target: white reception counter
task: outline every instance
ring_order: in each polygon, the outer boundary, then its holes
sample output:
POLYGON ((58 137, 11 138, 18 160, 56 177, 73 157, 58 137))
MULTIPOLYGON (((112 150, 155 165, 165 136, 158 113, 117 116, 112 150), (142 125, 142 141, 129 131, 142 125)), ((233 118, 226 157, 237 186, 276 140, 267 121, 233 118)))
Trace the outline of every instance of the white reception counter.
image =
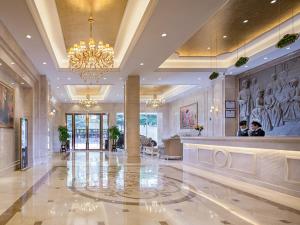
POLYGON ((278 192, 284 193, 291 196, 300 198, 300 138, 286 137, 180 137, 183 144, 183 160, 185 164, 200 168, 204 175, 214 179, 214 175, 220 177, 219 181, 225 183, 229 181, 246 184, 253 185, 278 192))

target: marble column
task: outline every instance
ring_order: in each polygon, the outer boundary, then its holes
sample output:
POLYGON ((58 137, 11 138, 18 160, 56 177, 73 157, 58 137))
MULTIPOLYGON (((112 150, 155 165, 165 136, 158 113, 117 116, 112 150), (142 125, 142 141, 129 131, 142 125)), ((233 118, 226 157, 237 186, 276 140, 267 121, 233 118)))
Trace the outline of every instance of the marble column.
POLYGON ((128 156, 127 161, 132 163, 136 162, 140 162, 140 132, 139 127, 140 105, 140 77, 137 75, 129 75, 125 83, 125 95, 124 102, 125 110, 124 108, 125 116, 125 149, 127 150, 128 156))

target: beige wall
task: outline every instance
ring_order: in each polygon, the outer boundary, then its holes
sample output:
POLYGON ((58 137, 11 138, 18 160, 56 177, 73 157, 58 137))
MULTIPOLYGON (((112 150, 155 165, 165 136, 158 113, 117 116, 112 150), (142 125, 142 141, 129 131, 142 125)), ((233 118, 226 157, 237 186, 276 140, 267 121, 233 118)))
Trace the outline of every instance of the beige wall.
POLYGON ((0 174, 8 170, 13 170, 18 164, 20 159, 19 154, 19 145, 20 121, 19 123, 21 117, 26 117, 28 120, 30 125, 29 130, 29 163, 32 164, 32 144, 33 146, 32 137, 32 104, 33 100, 32 95, 32 90, 29 88, 24 88, 17 84, 11 85, 12 80, 9 74, 0 71, 0 81, 4 83, 14 89, 15 93, 15 117, 14 128, 0 128, 0 174))
POLYGON ((196 135, 198 131, 186 129, 180 129, 180 107, 195 103, 198 103, 198 124, 203 125, 205 130, 202 133, 203 136, 225 136, 224 115, 224 80, 219 79, 212 82, 210 87, 204 88, 200 88, 197 90, 193 91, 186 96, 172 102, 167 105, 168 109, 168 119, 169 127, 167 135, 171 136, 176 134, 183 135, 196 135), (218 109, 218 112, 210 112, 211 105, 218 109))

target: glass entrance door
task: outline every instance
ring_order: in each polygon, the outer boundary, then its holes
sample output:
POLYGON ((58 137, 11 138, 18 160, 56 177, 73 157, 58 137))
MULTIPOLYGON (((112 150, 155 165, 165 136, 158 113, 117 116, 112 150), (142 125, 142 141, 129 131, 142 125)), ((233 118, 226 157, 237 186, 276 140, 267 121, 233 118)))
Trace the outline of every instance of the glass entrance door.
POLYGON ((87 149, 87 115, 83 114, 75 114, 75 135, 74 133, 75 141, 75 149, 87 149))
POLYGON ((89 114, 88 117, 88 121, 89 121, 88 125, 89 129, 88 136, 88 149, 100 149, 100 138, 101 132, 100 134, 101 120, 101 115, 99 114, 89 114))
POLYGON ((108 114, 102 113, 80 114, 72 114, 68 113, 66 116, 66 123, 69 135, 70 135, 70 148, 76 150, 84 150, 88 149, 99 150, 108 150, 108 114))

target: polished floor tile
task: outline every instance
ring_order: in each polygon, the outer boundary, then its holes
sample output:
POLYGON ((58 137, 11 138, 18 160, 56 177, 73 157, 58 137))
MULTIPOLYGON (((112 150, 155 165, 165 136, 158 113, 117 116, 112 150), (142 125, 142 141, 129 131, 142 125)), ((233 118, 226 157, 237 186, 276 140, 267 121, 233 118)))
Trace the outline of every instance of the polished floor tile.
POLYGON ((151 157, 143 157, 140 164, 126 164, 125 158, 122 153, 116 153, 110 154, 102 152, 73 152, 67 157, 55 157, 50 164, 36 167, 24 172, 17 172, 0 178, 0 184, 6 182, 7 187, 0 186, 0 224, 14 225, 18 224, 31 225, 120 225, 202 225, 222 225, 226 224, 237 225, 267 225, 300 224, 300 212, 239 191, 208 180, 188 171, 185 167, 180 167, 181 162, 176 163, 176 167, 171 163, 151 157))

